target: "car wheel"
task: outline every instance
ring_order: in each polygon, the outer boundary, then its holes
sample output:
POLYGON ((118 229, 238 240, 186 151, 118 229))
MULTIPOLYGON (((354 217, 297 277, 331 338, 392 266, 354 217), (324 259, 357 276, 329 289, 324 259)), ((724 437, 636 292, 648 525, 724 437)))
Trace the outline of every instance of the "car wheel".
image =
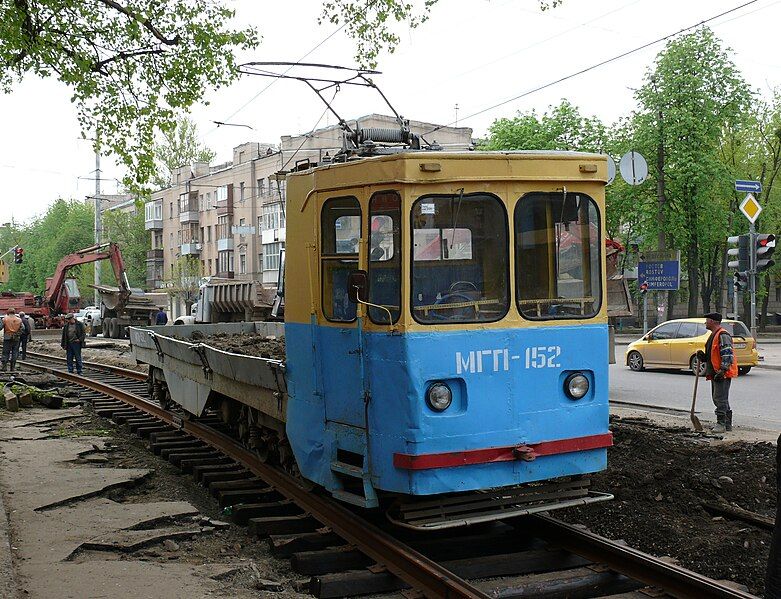
POLYGON ((644 362, 641 354, 637 351, 632 351, 628 356, 628 364, 631 370, 638 372, 642 371, 644 368, 644 362))
POLYGON ((706 362, 698 362, 696 355, 691 357, 689 367, 693 374, 695 373, 695 363, 699 364, 699 376, 704 376, 706 369, 706 362))
POLYGON ((752 367, 748 366, 744 367, 739 367, 738 369, 739 375, 745 375, 749 373, 751 371, 752 367))

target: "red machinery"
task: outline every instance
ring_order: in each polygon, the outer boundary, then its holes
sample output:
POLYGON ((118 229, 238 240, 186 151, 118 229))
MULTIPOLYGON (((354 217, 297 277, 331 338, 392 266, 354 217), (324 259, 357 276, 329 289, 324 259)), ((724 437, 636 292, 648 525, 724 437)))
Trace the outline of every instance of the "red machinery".
POLYGON ((110 242, 92 246, 65 256, 58 263, 53 276, 46 279, 45 292, 44 298, 52 316, 59 315, 73 310, 76 306, 70 306, 68 288, 66 284, 68 270, 76 266, 103 260, 109 260, 118 283, 120 296, 126 299, 131 295, 122 255, 117 244, 110 242))

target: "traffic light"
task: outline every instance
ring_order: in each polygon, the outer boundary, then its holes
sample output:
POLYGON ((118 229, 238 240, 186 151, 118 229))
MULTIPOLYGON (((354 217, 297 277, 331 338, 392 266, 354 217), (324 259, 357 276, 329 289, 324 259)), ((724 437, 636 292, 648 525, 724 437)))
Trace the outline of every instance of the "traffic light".
POLYGON ((759 273, 773 266, 775 262, 770 258, 775 249, 776 241, 775 235, 771 234, 756 234, 756 246, 755 250, 756 254, 756 272, 759 273))
POLYGON ((737 271, 744 271, 747 273, 750 269, 750 248, 751 242, 750 235, 744 234, 745 235, 733 236, 727 238, 728 243, 737 245, 737 247, 728 249, 727 253, 730 258, 738 258, 732 259, 728 262, 728 267, 737 271))
POLYGON ((14 250, 14 262, 15 264, 19 264, 23 263, 24 254, 24 250, 20 247, 16 247, 14 250))
POLYGON ((735 272, 733 278, 733 283, 735 291, 742 292, 748 289, 749 276, 747 271, 743 271, 741 272, 735 272))

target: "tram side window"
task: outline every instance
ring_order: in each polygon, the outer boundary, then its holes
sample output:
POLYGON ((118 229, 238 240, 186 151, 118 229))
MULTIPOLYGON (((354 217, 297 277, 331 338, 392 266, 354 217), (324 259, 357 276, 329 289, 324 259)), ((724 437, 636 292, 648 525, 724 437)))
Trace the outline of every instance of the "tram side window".
POLYGON ((490 322, 503 318, 509 308, 508 255, 507 215, 503 203, 494 195, 456 193, 452 195, 424 196, 415 202, 412 209, 413 254, 412 259, 412 316, 419 322, 427 324, 490 322))
POLYGON ((358 251, 361 234, 361 211, 358 199, 351 197, 330 199, 325 202, 321 214, 321 260, 322 306, 323 314, 328 320, 350 322, 356 319, 356 305, 349 301, 347 291, 347 281, 350 272, 358 269, 358 251))
POLYGON ((600 249, 601 232, 597 206, 589 196, 577 193, 540 193, 525 194, 518 202, 514 214, 516 241, 516 291, 518 308, 523 317, 531 319, 591 318, 599 312, 601 302, 600 249))
POLYGON ((378 192, 372 196, 369 204, 370 218, 369 241, 369 302, 382 306, 388 310, 370 306, 368 313, 372 322, 380 324, 389 324, 389 314, 394 324, 400 316, 401 306, 401 198, 397 192, 378 192))

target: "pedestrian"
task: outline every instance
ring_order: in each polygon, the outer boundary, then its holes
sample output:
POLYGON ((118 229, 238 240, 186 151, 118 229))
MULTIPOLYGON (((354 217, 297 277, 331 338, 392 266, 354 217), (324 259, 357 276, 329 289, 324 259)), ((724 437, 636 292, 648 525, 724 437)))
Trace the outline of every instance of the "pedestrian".
POLYGON ((156 325, 166 325, 168 321, 168 318, 164 308, 160 307, 156 315, 155 322, 156 325))
POLYGON ((82 350, 84 346, 86 337, 86 330, 83 324, 76 319, 73 313, 66 315, 66 322, 62 332, 61 347, 66 350, 68 372, 73 374, 75 365, 76 373, 81 375, 83 366, 82 361, 82 350))
POLYGON ((711 333, 706 342, 704 354, 698 356, 705 361, 705 377, 712 382, 712 397, 715 408, 717 423, 712 431, 718 433, 732 430, 732 411, 729 404, 729 395, 731 380, 738 375, 738 365, 734 355, 732 337, 721 325, 722 317, 720 313, 713 312, 705 315, 705 326, 711 333))
POLYGON ((27 350, 26 352, 28 341, 32 340, 32 328, 33 328, 30 317, 26 315, 24 311, 20 311, 19 316, 22 322, 21 336, 20 341, 20 355, 22 360, 26 360, 27 354, 27 350))
POLYGON ((17 359, 22 327, 22 320, 17 316, 14 308, 8 308, 6 315, 2 318, 3 334, 2 367, 2 371, 6 371, 9 363, 11 372, 14 372, 17 359))

